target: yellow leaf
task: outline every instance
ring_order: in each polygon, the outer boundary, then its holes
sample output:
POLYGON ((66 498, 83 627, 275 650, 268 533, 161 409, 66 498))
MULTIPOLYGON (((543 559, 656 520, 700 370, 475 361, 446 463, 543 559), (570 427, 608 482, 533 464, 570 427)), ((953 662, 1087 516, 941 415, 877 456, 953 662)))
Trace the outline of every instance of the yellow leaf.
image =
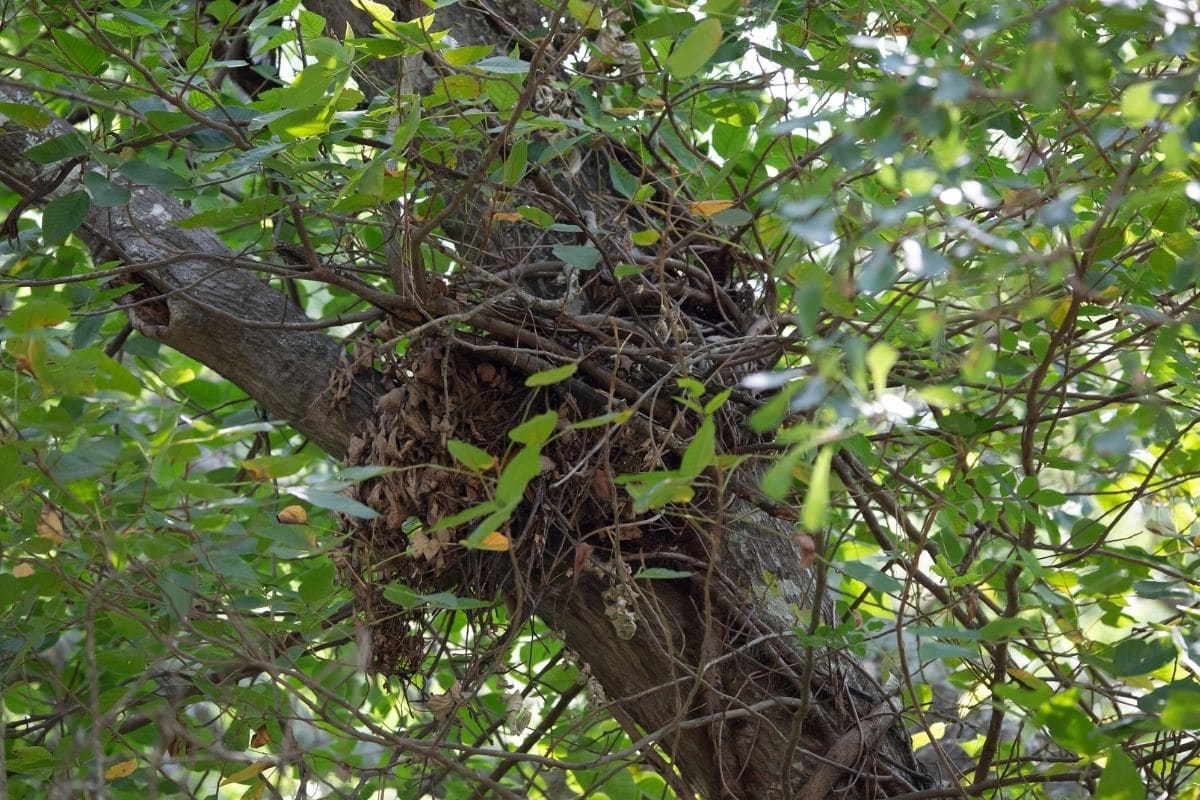
POLYGON ((138 765, 137 759, 133 758, 128 760, 116 763, 106 769, 104 775, 105 780, 111 781, 127 777, 135 771, 138 765))
POLYGON ((1060 299, 1051 310, 1049 317, 1050 321, 1056 326, 1060 326, 1064 321, 1072 304, 1072 297, 1068 296, 1060 299))
POLYGON ((509 550, 510 546, 510 541, 507 536, 497 531, 487 533, 477 546, 480 549, 498 552, 503 552, 509 550))
POLYGON ((55 545, 63 543, 64 538, 63 534, 64 530, 61 513, 47 503, 42 508, 37 525, 37 532, 40 537, 50 540, 55 545))
POLYGON ((265 480, 270 478, 269 470, 262 465, 254 463, 250 461, 243 462, 247 475, 253 480, 265 480))
POLYGON ((307 520, 307 512, 302 506, 293 504, 285 507, 278 513, 277 518, 280 523, 287 524, 304 524, 307 520))
POLYGON ((12 568, 12 575, 17 578, 25 578, 33 575, 35 571, 32 565, 23 562, 12 568))
POLYGON ((273 761, 269 759, 260 759, 252 764, 225 777, 219 784, 224 785, 240 782, 257 775, 273 765, 273 761))
POLYGON ((248 788, 242 795, 240 800, 260 800, 264 795, 267 784, 261 780, 248 788))
POLYGON ((495 222, 518 222, 525 218, 520 213, 519 212, 496 212, 491 215, 491 219, 495 222))
POLYGON ((735 202, 727 200, 708 200, 696 202, 690 204, 690 209, 693 213, 704 217, 708 217, 733 206, 735 202))

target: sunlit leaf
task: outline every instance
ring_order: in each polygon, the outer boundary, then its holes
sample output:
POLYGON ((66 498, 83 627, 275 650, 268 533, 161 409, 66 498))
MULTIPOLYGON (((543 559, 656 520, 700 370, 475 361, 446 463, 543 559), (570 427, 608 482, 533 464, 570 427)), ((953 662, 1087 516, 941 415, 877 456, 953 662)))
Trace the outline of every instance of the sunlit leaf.
POLYGON ((531 374, 526 378, 525 385, 529 387, 549 386, 559 383, 569 378, 577 372, 578 364, 570 363, 558 367, 531 374))
POLYGON ((672 76, 678 79, 686 78, 698 72, 714 54, 720 45, 723 33, 720 21, 714 17, 709 17, 698 24, 675 47, 667 60, 666 65, 672 76))

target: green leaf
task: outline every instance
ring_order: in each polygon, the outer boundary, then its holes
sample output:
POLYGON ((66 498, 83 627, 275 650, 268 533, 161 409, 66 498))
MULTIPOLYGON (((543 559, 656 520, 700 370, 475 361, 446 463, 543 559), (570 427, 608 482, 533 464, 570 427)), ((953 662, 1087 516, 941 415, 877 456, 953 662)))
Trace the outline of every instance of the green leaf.
POLYGON ((124 163, 118 168, 118 172, 133 183, 150 186, 166 192, 177 191, 188 187, 188 182, 183 178, 170 170, 150 164, 140 160, 132 160, 124 163))
POLYGON ((1083 755, 1093 755, 1098 753, 1110 744, 1110 740, 1079 707, 1079 690, 1074 688, 1047 697, 1038 708, 1034 716, 1039 725, 1043 725, 1059 745, 1073 752, 1083 755))
POLYGON ((69 62, 79 70, 92 75, 99 75, 104 65, 105 55, 104 51, 86 39, 64 30, 58 29, 51 29, 50 34, 61 51, 66 55, 69 62))
POLYGON ((119 207, 128 204, 132 197, 130 190, 124 186, 114 183, 96 171, 90 171, 83 176, 83 182, 90 193, 94 205, 99 208, 119 207))
MULTIPOLYGON (((451 515, 439 519, 429 530, 435 531, 453 528, 470 521, 496 512, 502 509, 502 504, 494 501, 489 501, 463 509, 451 515)), ((507 509, 511 513, 512 507, 507 509)))
POLYGON ((541 472, 542 466, 540 453, 536 448, 527 446, 522 448, 504 467, 498 480, 495 491, 495 499, 502 506, 511 510, 524 499, 524 492, 530 481, 541 472))
POLYGON ((39 773, 43 768, 50 767, 58 763, 49 750, 39 746, 18 746, 13 748, 13 757, 7 760, 7 767, 17 774, 24 774, 39 773))
POLYGON ((491 607, 494 602, 475 599, 458 597, 448 592, 440 592, 429 594, 422 594, 403 584, 397 583, 390 583, 383 588, 383 595, 385 599, 404 608, 411 609, 425 606, 433 608, 448 610, 469 610, 491 607))
POLYGON ((326 560, 319 563, 300 578, 298 584, 297 593, 301 600, 311 605, 322 604, 329 601, 336 593, 336 581, 332 560, 326 560))
POLYGON ((66 159, 81 156, 87 152, 86 145, 82 137, 75 130, 54 137, 32 147, 25 151, 25 156, 37 163, 43 165, 48 165, 66 159))
POLYGON ((256 480, 272 480, 296 474, 311 464, 311 459, 306 455, 270 455, 246 459, 241 462, 244 469, 256 480))
POLYGON ((695 492, 691 485, 691 480, 682 478, 674 472, 650 472, 632 475, 621 475, 617 477, 616 484, 624 486, 634 502, 634 510, 639 513, 665 506, 672 503, 687 503, 693 499, 695 492))
POLYGON ((630 31, 630 35, 634 40, 643 41, 673 37, 692 27, 695 23, 695 18, 692 14, 684 11, 670 12, 653 18, 630 31))
POLYGON ((0 122, 5 118, 34 130, 40 130, 49 125, 53 118, 48 112, 34 105, 8 102, 0 102, 0 122))
POLYGON ((1113 747, 1107 753, 1106 763, 1101 775, 1093 800, 1146 800, 1147 793, 1139 771, 1130 758, 1121 748, 1113 747))
POLYGON ((317 105, 288 112, 269 122, 267 127, 274 133, 281 136, 299 139, 318 135, 324 133, 330 129, 336 117, 336 109, 330 105, 317 105))
POLYGON ((505 56, 496 56, 481 60, 471 66, 490 73, 499 74, 522 74, 528 72, 530 68, 529 62, 505 56))
POLYGON ((628 421, 633 415, 632 409, 623 409, 623 410, 581 420, 570 425, 570 429, 580 430, 593 428, 611 424, 614 425, 621 425, 628 421))
POLYGON ((716 425, 712 415, 706 417, 687 447, 682 458, 679 471, 682 478, 687 479, 693 479, 697 477, 712 464, 715 458, 716 425))
POLYGON ((232 222, 247 219, 257 221, 268 217, 284 206, 283 202, 273 194, 249 198, 240 203, 206 210, 173 222, 177 227, 189 229, 227 225, 232 222))
POLYGON ((805 528, 811 531, 820 530, 826 525, 829 513, 830 471, 834 450, 832 446, 825 446, 819 452, 814 464, 802 510, 802 521, 805 528))
POLYGON ((188 70, 193 71, 199 71, 206 66, 211 54, 211 45, 206 42, 202 43, 187 56, 186 63, 188 70))
POLYGON ((1041 489, 1033 494, 1029 500, 1036 505, 1043 506, 1057 506, 1062 505, 1067 502, 1067 497, 1062 493, 1054 490, 1046 489, 1041 489))
POLYGON ((579 24, 582 29, 589 30, 599 30, 603 23, 603 16, 600 8, 587 0, 568 0, 567 9, 570 14, 579 24))
POLYGON ((86 191, 77 190, 53 199, 46 207, 43 213, 42 234, 44 242, 51 246, 60 244, 84 222, 91 207, 91 201, 86 191))
POLYGON ((508 186, 515 186, 523 179, 528 163, 528 140, 520 139, 513 143, 503 165, 501 173, 501 182, 508 186))
POLYGON ((341 493, 325 490, 313 489, 306 487, 290 487, 285 490, 286 493, 308 502, 315 506, 354 517, 365 519, 374 519, 379 516, 378 512, 363 504, 341 493))
POLYGON ((486 44, 454 47, 441 51, 440 56, 453 66, 464 66, 487 56, 495 49, 494 45, 486 44))
POLYGON ((548 411, 529 419, 510 431, 508 435, 512 441, 534 447, 540 447, 552 434, 558 422, 558 414, 553 411, 548 411))
POLYGON ((730 208, 716 212, 709 218, 714 224, 724 227, 738 227, 746 224, 752 221, 753 217, 749 212, 744 209, 738 208, 730 208))
POLYGON ((859 581, 872 590, 884 594, 897 594, 902 591, 903 586, 897 579, 866 563, 851 561, 837 564, 837 568, 848 576, 859 581))
POLYGON ((871 374, 874 391, 878 395, 885 394, 887 387, 887 375, 897 362, 900 354, 895 348, 884 342, 876 342, 868 351, 866 355, 867 366, 871 374))
POLYGON ((134 397, 141 395, 142 387, 140 382, 128 368, 105 354, 102 350, 95 348, 88 348, 73 353, 69 361, 70 364, 81 368, 94 376, 96 388, 101 391, 112 390, 134 397))
POLYGON ((417 98, 410 98, 410 107, 402 123, 398 126, 392 142, 392 151, 398 154, 403 153, 405 148, 413 138, 419 128, 422 116, 422 106, 417 98))
POLYGON ((569 363, 559 367, 541 371, 528 376, 525 381, 526 387, 537 387, 553 385, 568 379, 576 373, 578 365, 574 363, 569 363))
POLYGON ((713 16, 702 21, 680 42, 676 46, 666 61, 666 65, 672 76, 677 79, 687 78, 700 70, 716 52, 721 43, 723 33, 720 21, 713 16))
POLYGON ((659 580, 657 579, 667 580, 681 579, 693 577, 694 573, 689 571, 673 569, 661 567, 647 567, 639 570, 633 577, 636 579, 659 580))
POLYGON ((378 29, 385 32, 395 31, 395 10, 388 5, 372 0, 350 0, 351 4, 369 15, 378 29))
POLYGON ((1160 104, 1155 101, 1153 96, 1154 84, 1149 82, 1140 82, 1132 85, 1125 90, 1121 97, 1120 109, 1122 118, 1131 127, 1140 127, 1154 120, 1160 111, 1160 104))
POLYGON ((1144 675, 1169 664, 1177 658, 1178 652, 1172 643, 1164 639, 1145 640, 1137 638, 1128 638, 1117 645, 1112 654, 1113 674, 1122 677, 1144 675))
POLYGON ((794 470, 799 459, 803 452, 800 448, 790 448, 786 453, 776 459, 763 475, 761 482, 761 488, 772 500, 782 501, 792 489, 795 482, 794 470))
POLYGON ((26 333, 36 328, 57 326, 69 318, 70 310, 66 304, 56 299, 32 297, 27 299, 0 320, 9 331, 16 334, 26 333))
POLYGON ((486 451, 468 443, 452 439, 447 441, 447 448, 453 457, 468 469, 474 472, 482 472, 492 468, 496 463, 496 458, 486 451))
POLYGON ((597 249, 590 245, 555 245, 552 249, 553 254, 566 263, 579 269, 586 270, 592 269, 599 263, 601 255, 597 249))
POLYGON ((610 158, 608 164, 610 179, 614 187, 626 198, 633 198, 639 187, 639 181, 615 158, 610 158))
POLYGON ((1179 688, 1168 689, 1166 702, 1159 713, 1159 720, 1166 729, 1179 731, 1200 729, 1200 691, 1196 691, 1195 685, 1185 685, 1179 688))
POLYGON ((540 227, 548 227, 554 225, 555 221, 554 217, 542 209, 531 206, 521 206, 516 209, 525 219, 540 227))

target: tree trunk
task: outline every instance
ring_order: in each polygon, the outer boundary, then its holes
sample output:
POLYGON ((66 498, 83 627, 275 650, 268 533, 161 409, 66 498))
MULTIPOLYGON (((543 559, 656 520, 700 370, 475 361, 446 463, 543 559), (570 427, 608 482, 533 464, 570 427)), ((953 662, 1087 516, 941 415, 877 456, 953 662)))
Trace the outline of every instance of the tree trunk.
MULTIPOLYGON (((715 477, 712 490, 696 501, 697 522, 654 527, 638 541, 587 539, 588 530, 565 527, 524 533, 545 542, 545 556, 522 574, 507 573, 496 586, 563 635, 641 745, 666 751, 686 784, 707 798, 886 797, 928 787, 931 782, 915 761, 894 701, 843 651, 802 647, 796 634, 810 624, 808 609, 819 607, 818 620, 831 621, 811 562, 793 540, 793 527, 739 497, 755 476, 715 477), (692 576, 652 581, 631 578, 644 565, 673 567, 692 576)), ((181 204, 158 190, 135 187, 129 207, 91 211, 82 232, 98 263, 115 259, 129 269, 118 278, 137 285, 128 314, 136 330, 209 366, 334 456, 369 461, 383 452, 368 435, 395 434, 404 401, 429 411, 437 380, 400 398, 393 382, 401 371, 384 376, 351 363, 339 342, 313 330, 291 301, 255 274, 261 265, 240 260, 211 231, 181 229, 173 223, 189 214, 181 204)), ((537 328, 522 331, 514 321, 536 309, 544 286, 528 285, 525 307, 481 306, 478 285, 413 300, 342 283, 338 275, 319 273, 301 277, 338 283, 402 318, 416 307, 424 313, 457 315, 493 338, 446 343, 437 358, 478 365, 501 336, 525 350, 543 346, 548 359, 501 357, 496 368, 513 373, 496 416, 520 422, 527 393, 519 384, 520 375, 560 363, 551 357, 580 357, 537 328)), ((622 408, 640 411, 628 425, 639 435, 666 441, 659 456, 674 464, 698 421, 644 396, 645 378, 624 380, 616 367, 589 373, 582 360, 580 374, 545 402, 580 406, 579 419, 622 408)), ((0 134, 0 178, 35 203, 79 188, 83 166, 42 170, 21 154, 32 145, 71 129, 58 120, 36 133, 7 122, 0 134)), ((470 191, 442 222, 458 248, 494 274, 511 266, 508 256, 528 243, 477 230, 483 213, 470 191)), ((582 164, 583 180, 541 175, 538 192, 564 194, 580 217, 604 217, 608 177, 600 160, 582 164)), ((461 4, 440 10, 439 22, 461 43, 491 42, 507 53, 512 35, 461 4)), ((349 544, 386 541, 400 548, 395 531, 417 508, 386 508, 381 523, 349 544)), ((545 476, 531 483, 530 501, 514 520, 547 521, 555 491, 545 476)), ((687 312, 688 302, 720 305, 737 291, 730 266, 701 300, 679 300, 675 307, 687 312)), ((362 33, 365 21, 345 3, 313 3, 340 33, 347 18, 362 33)), ((522 23, 541 18, 540 6, 517 1, 509 11, 522 23)), ((388 483, 363 484, 361 498, 380 507, 388 483)), ((0 87, 0 100, 32 103, 21 93, 0 87)), ((616 451, 611 460, 632 472, 627 455, 616 451)), ((748 362, 770 367, 773 349, 748 362)), ((420 89, 415 63, 404 79, 420 89)), ((381 91, 396 73, 378 72, 381 91)), ((428 442, 443 441, 448 432, 433 432, 428 442)), ((577 317, 602 313, 586 306, 577 317)), ((603 509, 609 497, 590 500, 603 509)), ((446 172, 447 192, 457 191, 446 172)), ((421 438, 402 429, 400 438, 421 438)), ((597 515, 579 517, 592 526, 597 515)), ((611 484, 596 490, 612 496, 611 484)), ((660 362, 647 358, 643 371, 660 362)))

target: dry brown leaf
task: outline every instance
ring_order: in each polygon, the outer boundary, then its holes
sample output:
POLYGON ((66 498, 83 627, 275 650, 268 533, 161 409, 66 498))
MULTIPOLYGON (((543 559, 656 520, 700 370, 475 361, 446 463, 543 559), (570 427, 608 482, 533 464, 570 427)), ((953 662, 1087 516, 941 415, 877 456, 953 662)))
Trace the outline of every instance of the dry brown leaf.
POLYGON ((12 575, 17 578, 25 578, 35 574, 35 569, 31 564, 23 562, 13 567, 12 571, 12 575))
POLYGON ((434 559, 443 547, 443 543, 436 538, 428 536, 424 531, 416 531, 411 538, 410 549, 413 556, 419 557, 428 560, 434 559))
POLYGON ((271 741, 271 737, 267 726, 264 725, 259 727, 251 739, 250 743, 251 747, 262 747, 271 741))
POLYGON ((521 214, 517 212, 494 212, 491 219, 495 222, 520 222, 523 218, 521 214))
POLYGON ((798 546, 801 556, 801 563, 803 567, 807 567, 811 565, 815 555, 816 545, 815 541, 811 535, 804 532, 798 531, 793 536, 794 541, 798 546))
POLYGON ((456 706, 462 703, 465 697, 461 682, 457 680, 446 693, 434 694, 429 697, 426 704, 431 712, 440 720, 445 720, 456 706))
POLYGON ((306 523, 307 519, 307 512, 302 506, 294 504, 286 506, 277 513, 277 519, 280 523, 287 524, 294 524, 298 525, 306 523))
POLYGON ((46 504, 42 507, 37 524, 37 532, 40 537, 50 540, 55 545, 61 544, 64 540, 64 527, 61 513, 51 505, 46 504))
POLYGON ((705 217, 711 216, 734 206, 734 202, 729 200, 708 200, 690 203, 689 207, 692 213, 705 217))

